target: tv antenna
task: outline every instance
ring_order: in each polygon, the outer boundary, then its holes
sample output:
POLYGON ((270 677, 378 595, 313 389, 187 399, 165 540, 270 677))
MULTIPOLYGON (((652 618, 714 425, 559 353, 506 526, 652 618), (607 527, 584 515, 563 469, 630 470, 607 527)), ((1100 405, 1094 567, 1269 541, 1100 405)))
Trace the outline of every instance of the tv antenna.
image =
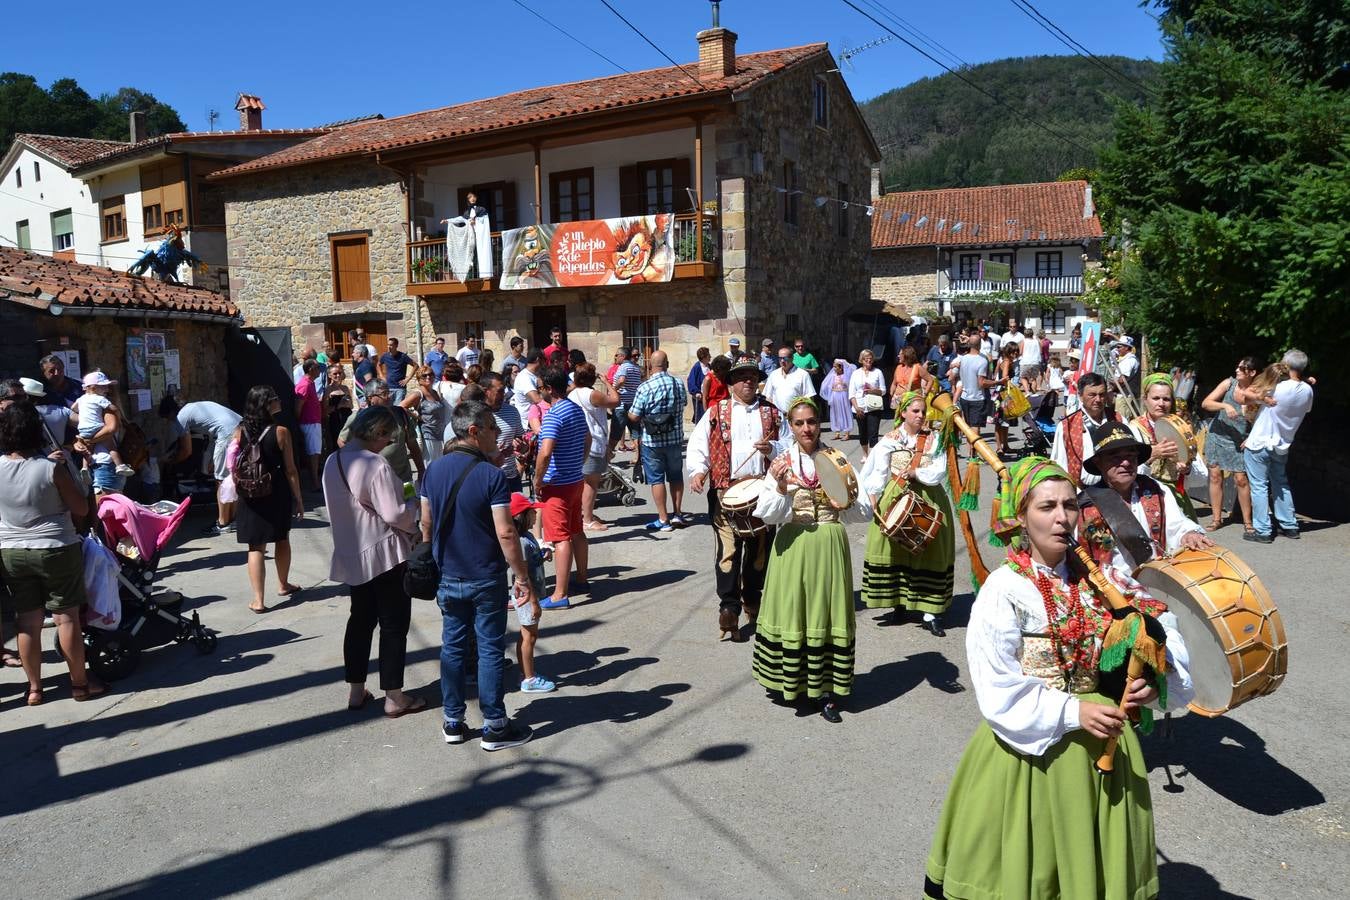
POLYGON ((851 61, 852 58, 868 50, 895 40, 893 35, 885 35, 852 48, 845 44, 838 55, 838 62, 850 71, 854 71, 854 67, 851 61))
POLYGON ((208 122, 208 130, 214 132, 216 123, 220 116, 219 110, 208 108, 206 115, 208 122))

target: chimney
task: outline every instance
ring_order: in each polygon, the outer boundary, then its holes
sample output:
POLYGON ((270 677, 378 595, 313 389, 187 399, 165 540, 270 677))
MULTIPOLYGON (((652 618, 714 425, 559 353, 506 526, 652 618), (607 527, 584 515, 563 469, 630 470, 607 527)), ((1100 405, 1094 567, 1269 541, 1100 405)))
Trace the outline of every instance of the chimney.
POLYGON ((258 96, 240 93, 235 108, 239 112, 240 120, 240 131, 262 131, 262 110, 266 108, 258 96))
POLYGON ((149 136, 148 133, 146 113, 142 111, 135 111, 130 113, 129 118, 129 138, 131 143, 137 143, 144 140, 149 136))
POLYGON ((871 198, 874 202, 882 198, 881 169, 879 165, 875 165, 871 167, 871 198))
POLYGON ((736 71, 735 57, 737 34, 720 26, 719 5, 718 0, 712 0, 712 28, 698 33, 696 37, 699 45, 699 76, 709 78, 720 78, 732 76, 736 71))

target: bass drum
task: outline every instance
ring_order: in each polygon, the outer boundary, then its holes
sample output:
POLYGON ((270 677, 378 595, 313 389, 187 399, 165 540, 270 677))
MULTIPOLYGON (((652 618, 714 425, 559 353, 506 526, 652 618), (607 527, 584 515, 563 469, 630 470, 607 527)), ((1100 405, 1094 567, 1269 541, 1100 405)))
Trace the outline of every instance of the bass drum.
POLYGON ((1231 550, 1216 547, 1199 550, 1185 550, 1168 559, 1154 560, 1139 567, 1134 576, 1149 594, 1166 603, 1176 617, 1188 654, 1196 694, 1188 709, 1201 715, 1215 718, 1254 698, 1275 692, 1283 681, 1288 665, 1286 637, 1281 617, 1270 594, 1252 570, 1231 550))

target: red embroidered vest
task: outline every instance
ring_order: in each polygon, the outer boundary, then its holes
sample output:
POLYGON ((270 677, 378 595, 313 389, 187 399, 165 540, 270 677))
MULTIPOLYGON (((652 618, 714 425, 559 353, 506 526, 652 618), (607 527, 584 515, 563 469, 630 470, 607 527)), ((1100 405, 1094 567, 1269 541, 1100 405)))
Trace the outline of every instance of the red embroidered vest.
MULTIPOLYGON (((1153 544, 1154 558, 1162 558, 1166 552, 1166 527, 1162 492, 1167 489, 1151 478, 1142 474, 1137 476, 1136 484, 1145 516, 1145 529, 1153 544)), ((1086 505, 1080 512, 1079 530, 1080 538, 1086 545, 1097 564, 1104 567, 1111 563, 1115 540, 1108 525, 1095 505, 1086 505)))
MULTIPOLYGON (((709 455, 712 486, 718 490, 725 490, 731 482, 731 399, 723 399, 710 410, 709 455)), ((780 413, 773 405, 759 398, 758 407, 764 439, 774 441, 778 439, 780 423, 780 413)))
MULTIPOLYGON (((1081 408, 1061 421, 1064 430, 1067 464, 1067 471, 1075 486, 1082 487, 1080 481, 1082 472, 1084 431, 1083 424, 1085 413, 1081 408)), ((1116 415, 1113 410, 1107 409, 1104 422, 1116 421, 1116 415)))

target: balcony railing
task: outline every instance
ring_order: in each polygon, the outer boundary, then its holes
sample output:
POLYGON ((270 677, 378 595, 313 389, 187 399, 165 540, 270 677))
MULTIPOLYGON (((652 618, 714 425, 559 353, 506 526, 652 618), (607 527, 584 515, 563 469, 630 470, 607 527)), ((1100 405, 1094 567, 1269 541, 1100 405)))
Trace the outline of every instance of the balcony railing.
MULTIPOLYGON (((718 258, 720 242, 716 215, 692 213, 676 214, 672 230, 672 237, 677 267, 684 264, 715 266, 718 258)), ((407 242, 408 285, 460 285, 449 265, 445 238, 407 242)), ((492 232, 491 237, 494 275, 492 280, 478 278, 472 269, 465 290, 493 290, 502 271, 502 241, 500 232, 492 232)), ((688 274, 707 274, 706 270, 700 272, 688 274)))
POLYGON ((995 282, 961 278, 951 278, 943 292, 944 295, 992 293, 1014 289, 1020 292, 1043 294, 1053 296, 1075 296, 1083 293, 1083 280, 1081 275, 1070 276, 1040 276, 1016 277, 1010 282, 995 282))

